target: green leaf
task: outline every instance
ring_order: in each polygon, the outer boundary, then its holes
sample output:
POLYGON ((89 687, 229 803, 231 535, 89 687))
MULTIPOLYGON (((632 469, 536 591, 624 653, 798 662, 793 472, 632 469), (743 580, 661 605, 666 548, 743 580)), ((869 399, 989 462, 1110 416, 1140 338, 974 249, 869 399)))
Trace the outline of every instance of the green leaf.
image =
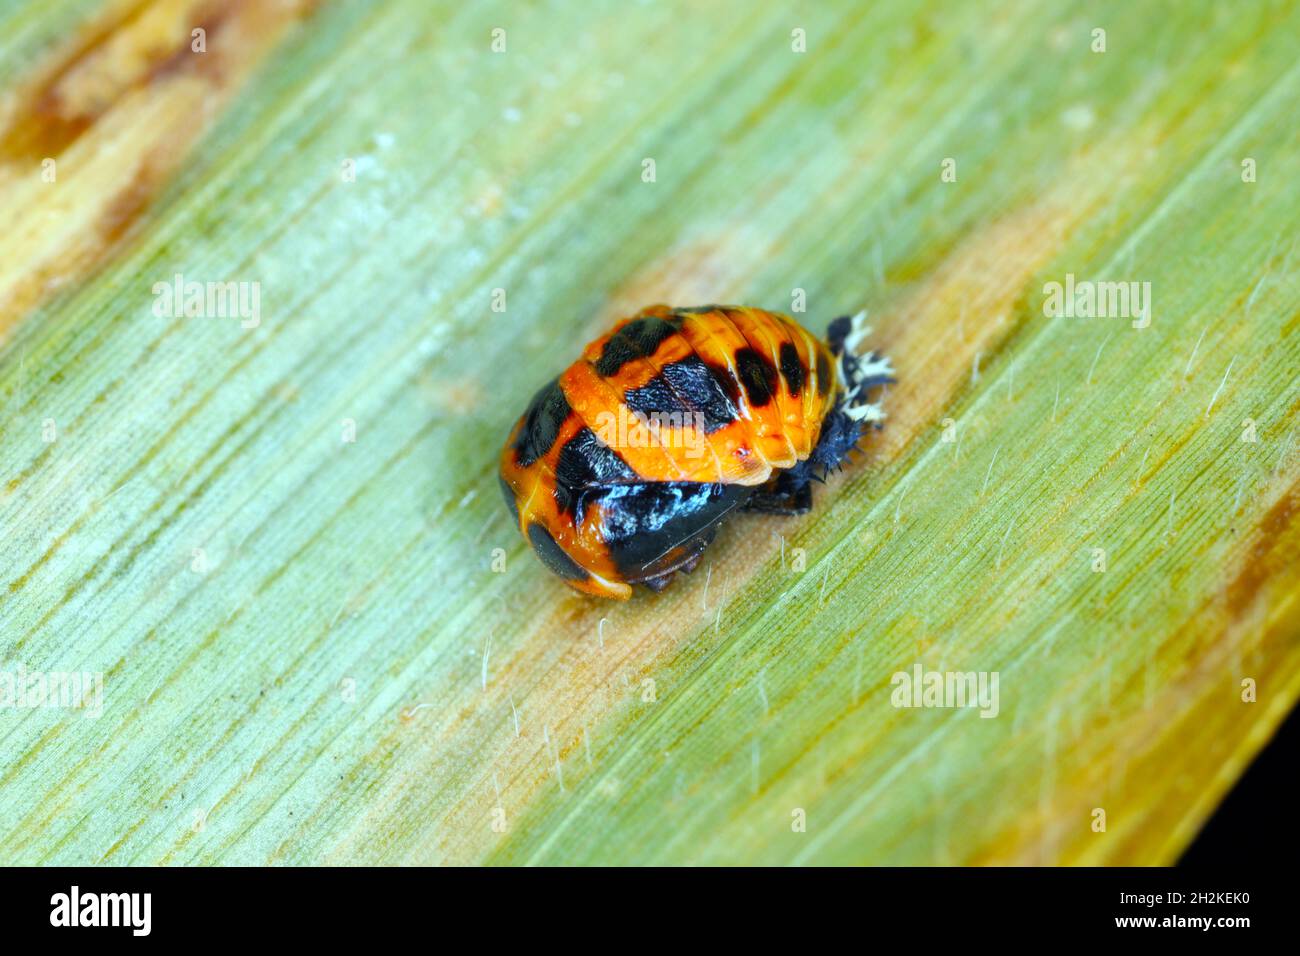
POLYGON ((102 707, 0 706, 0 856, 21 863, 1169 863, 1175 859, 1300 695, 1298 309, 1300 13, 1293 5, 939 4, 488 5, 400 1, 300 6, 248 2, 216 16, 201 3, 0 5, 0 555, 0 674, 102 674, 102 707), (496 487, 497 451, 531 394, 616 319, 650 303, 738 302, 792 312, 812 330, 863 307, 898 372, 884 427, 802 518, 736 517, 691 577, 619 604, 574 595, 538 563, 510 524, 496 487), (895 706, 894 689, 915 669, 998 675, 998 709, 895 706), (1045 316, 1051 285, 1150 282, 1150 320, 1045 316), (179 316, 157 305, 174 278, 258 291, 257 313, 179 316), (194 24, 206 23, 206 53, 191 50, 194 24))

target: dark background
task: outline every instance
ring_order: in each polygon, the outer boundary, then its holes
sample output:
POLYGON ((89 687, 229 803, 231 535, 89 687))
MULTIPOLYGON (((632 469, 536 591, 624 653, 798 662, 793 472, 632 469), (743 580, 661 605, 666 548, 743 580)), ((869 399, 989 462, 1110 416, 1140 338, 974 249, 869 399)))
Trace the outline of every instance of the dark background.
POLYGON ((1296 756, 1300 751, 1300 710, 1295 710, 1287 718, 1273 739, 1257 757, 1182 856, 1178 865, 1204 867, 1236 866, 1269 858, 1280 861, 1293 859, 1298 848, 1294 783, 1296 772, 1296 756))

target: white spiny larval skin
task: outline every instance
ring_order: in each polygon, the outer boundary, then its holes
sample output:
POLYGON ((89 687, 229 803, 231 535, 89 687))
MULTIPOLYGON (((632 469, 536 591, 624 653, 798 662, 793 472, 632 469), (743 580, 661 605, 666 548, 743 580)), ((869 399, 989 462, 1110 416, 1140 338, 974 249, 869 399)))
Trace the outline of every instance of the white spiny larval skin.
MULTIPOLYGON (((882 401, 869 402, 863 401, 867 389, 893 381, 893 370, 890 359, 872 351, 859 361, 855 374, 857 380, 852 389, 846 392, 844 413, 856 421, 880 423, 885 417, 882 401)), ((852 330, 844 340, 844 349, 840 357, 840 374, 843 381, 849 380, 845 364, 845 356, 852 354, 871 332, 871 328, 866 324, 867 311, 862 311, 851 317, 852 330)))

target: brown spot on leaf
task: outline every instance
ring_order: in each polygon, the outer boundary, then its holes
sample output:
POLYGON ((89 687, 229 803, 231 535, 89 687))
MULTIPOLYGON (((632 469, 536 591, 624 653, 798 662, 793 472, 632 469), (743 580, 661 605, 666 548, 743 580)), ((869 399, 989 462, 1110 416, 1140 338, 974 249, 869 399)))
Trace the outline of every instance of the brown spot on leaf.
POLYGON ((1296 523, 1298 489, 1293 486, 1284 493, 1262 518, 1256 527, 1254 540, 1245 554, 1238 573, 1224 591, 1230 620, 1234 620, 1251 612, 1260 596, 1268 591, 1273 581, 1294 582, 1300 563, 1300 523, 1296 523))
POLYGON ((243 83, 294 22, 308 15, 316 5, 306 0, 155 0, 151 2, 115 3, 53 51, 25 77, 0 92, 0 220, 16 225, 0 235, 0 337, 26 312, 61 287, 84 277, 129 236, 158 194, 243 83), (193 30, 204 29, 206 52, 193 51, 193 30), (42 163, 54 159, 54 181, 42 179, 42 163))

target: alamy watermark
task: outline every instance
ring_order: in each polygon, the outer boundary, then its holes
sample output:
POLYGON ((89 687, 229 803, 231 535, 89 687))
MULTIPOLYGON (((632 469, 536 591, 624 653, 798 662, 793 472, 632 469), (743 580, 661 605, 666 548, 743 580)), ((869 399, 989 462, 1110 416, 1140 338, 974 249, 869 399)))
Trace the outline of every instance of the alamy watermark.
POLYGON ((1130 318, 1133 329, 1143 329, 1151 325, 1151 283, 1147 281, 1108 281, 1076 280, 1072 273, 1067 273, 1064 282, 1050 281, 1044 284, 1043 293, 1046 297, 1042 306, 1043 314, 1048 317, 1083 318, 1130 318))
POLYGON ((128 927, 136 937, 149 936, 151 931, 151 892, 82 892, 79 886, 74 884, 67 893, 54 893, 50 899, 51 910, 49 920, 51 927, 128 927))
POLYGON ((177 318, 189 317, 239 318, 243 329, 257 328, 260 324, 260 281, 188 281, 178 272, 170 282, 159 281, 153 284, 151 291, 155 298, 152 309, 154 316, 177 318))
POLYGON ((646 414, 631 412, 620 405, 617 412, 603 411, 596 416, 594 432, 601 441, 610 448, 638 448, 661 447, 671 449, 682 448, 686 458, 699 458, 704 456, 708 447, 705 416, 698 412, 653 412, 646 414))
POLYGON ((103 673, 83 671, 51 671, 29 670, 19 663, 15 669, 0 669, 0 709, 65 709, 82 710, 87 718, 96 719, 103 714, 103 673))
POLYGON ((900 671, 893 675, 890 682, 894 689, 891 695, 891 704, 898 708, 979 708, 981 718, 997 717, 1000 708, 999 687, 999 672, 926 671, 918 661, 910 672, 900 671))

